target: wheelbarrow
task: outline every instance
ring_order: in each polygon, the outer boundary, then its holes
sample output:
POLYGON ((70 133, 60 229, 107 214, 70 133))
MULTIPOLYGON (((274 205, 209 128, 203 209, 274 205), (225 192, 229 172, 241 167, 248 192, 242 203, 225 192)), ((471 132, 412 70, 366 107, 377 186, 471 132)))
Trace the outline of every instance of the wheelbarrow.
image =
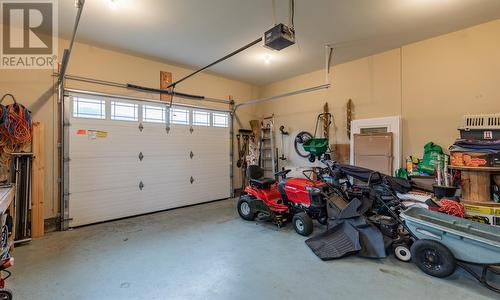
MULTIPOLYGON (((398 253, 400 257, 406 257, 408 261, 412 260, 425 274, 441 278, 451 276, 458 266, 476 278, 482 285, 495 292, 500 293, 500 286, 492 284, 488 279, 492 277, 499 278, 500 272, 500 228, 445 214, 428 210, 420 207, 413 207, 407 208, 400 204, 402 211, 398 216, 398 209, 389 207, 384 201, 378 201, 385 207, 387 211, 410 235, 410 239, 405 248, 401 245, 401 251, 407 253, 398 253), (475 271, 479 268, 480 272, 475 271)), ((383 180, 382 186, 397 199, 399 199, 387 180, 383 180)))
POLYGON ((500 287, 492 285, 488 280, 491 275, 496 276, 500 275, 500 228, 480 223, 417 207, 412 207, 399 214, 406 228, 415 240, 411 247, 411 257, 415 264, 425 273, 429 275, 442 278, 450 276, 455 270, 459 266, 476 278, 479 282, 491 290, 500 293, 500 287), (482 269, 479 273, 469 266, 474 265, 482 269))

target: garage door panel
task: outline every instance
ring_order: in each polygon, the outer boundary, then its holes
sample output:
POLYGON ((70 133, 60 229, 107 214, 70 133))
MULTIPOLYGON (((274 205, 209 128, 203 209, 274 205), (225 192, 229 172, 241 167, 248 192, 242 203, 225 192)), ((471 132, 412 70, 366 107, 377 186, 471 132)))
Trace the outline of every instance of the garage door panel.
POLYGON ((192 175, 190 174, 174 174, 164 171, 160 173, 151 172, 142 174, 142 180, 144 183, 153 184, 162 184, 168 186, 180 184, 185 184, 183 183, 189 182, 189 180, 192 175))
POLYGON ((190 147, 186 144, 191 141, 188 139, 177 139, 179 140, 164 142, 166 141, 156 141, 146 142, 147 144, 146 146, 144 141, 142 142, 141 151, 146 155, 152 156, 175 155, 188 155, 190 151, 190 147))
POLYGON ((197 158, 194 161, 193 172, 195 173, 209 176, 209 175, 213 176, 219 174, 228 175, 230 168, 230 164, 227 157, 214 157, 213 159, 209 158, 197 158))
POLYGON ((204 156, 221 155, 225 155, 227 159, 229 156, 229 151, 226 151, 220 149, 226 145, 229 149, 229 144, 227 143, 221 143, 217 145, 211 144, 206 143, 205 146, 201 143, 200 144, 194 145, 192 146, 190 150, 198 156, 204 156))
POLYGON ((174 185, 154 184, 146 186, 143 190, 143 197, 149 199, 147 200, 151 203, 151 207, 156 210, 163 210, 181 206, 185 206, 202 202, 209 200, 200 201, 200 199, 206 199, 206 196, 199 197, 191 192, 193 185, 188 182, 185 182, 174 185))
MULTIPOLYGON (((169 124, 166 131, 167 124, 143 122, 134 122, 110 120, 108 111, 105 120, 76 118, 70 117, 67 132, 69 139, 69 208, 70 226, 76 226, 157 211, 229 197, 230 191, 229 151, 230 147, 229 128, 220 128, 196 126, 184 125, 169 124), (138 159, 140 152, 143 156, 142 160, 138 159), (142 181, 142 190, 138 185, 142 181), (194 154, 191 159, 190 152, 194 154)), ((143 102, 127 101, 138 104, 138 110, 142 110, 143 102)), ((109 109, 108 102, 105 109, 109 109)))
POLYGON ((228 158, 229 154, 229 150, 230 146, 229 140, 220 140, 203 139, 196 141, 192 146, 192 150, 202 154, 204 153, 211 154, 215 154, 220 153, 226 155, 228 158))
POLYGON ((136 187, 131 187, 129 188, 108 190, 100 191, 97 198, 95 192, 72 193, 69 209, 71 219, 71 226, 76 226, 109 220, 110 211, 113 211, 112 215, 114 219, 137 214, 137 210, 142 208, 138 207, 141 197, 140 190, 136 187))
POLYGON ((108 137, 97 138, 92 140, 85 136, 73 137, 70 141, 70 145, 69 149, 70 153, 70 157, 78 158, 79 157, 100 157, 123 156, 139 153, 143 148, 140 143, 131 143, 131 141, 136 141, 138 140, 137 136, 128 136, 124 135, 118 136, 108 133, 108 137))
POLYGON ((216 138, 229 138, 229 132, 227 128, 207 127, 193 127, 193 131, 192 135, 196 137, 204 137, 210 136, 216 138))
POLYGON ((188 153, 175 154, 169 153, 165 153, 164 155, 158 154, 152 154, 149 152, 144 152, 144 157, 141 163, 146 168, 158 166, 169 166, 186 163, 190 158, 188 153))
POLYGON ((150 134, 152 135, 144 135, 140 137, 140 143, 142 151, 145 152, 156 155, 171 154, 180 154, 188 152, 192 138, 187 130, 182 134, 178 133, 165 135, 162 134, 158 135, 150 134))
POLYGON ((193 194, 197 197, 208 197, 213 200, 222 199, 230 197, 230 193, 229 189, 223 190, 217 187, 223 186, 227 186, 229 182, 227 178, 219 177, 213 177, 208 179, 200 177, 195 180, 193 188, 193 194))
POLYGON ((133 185, 138 185, 141 179, 141 175, 138 171, 138 164, 137 160, 128 162, 124 161, 103 159, 72 159, 70 163, 70 191, 76 192, 87 191, 93 191, 125 187, 133 185))
POLYGON ((166 124, 148 123, 144 122, 143 124, 144 130, 143 128, 143 133, 145 136, 149 135, 156 136, 160 135, 171 136, 184 136, 188 134, 191 134, 190 131, 191 126, 187 125, 182 125, 172 124, 168 125, 169 128, 168 133, 166 129, 167 125, 166 124))
MULTIPOLYGON (((115 124, 111 125, 108 123, 99 123, 95 125, 85 123, 79 124, 72 123, 70 127, 70 132, 69 132, 72 137, 80 137, 87 138, 91 137, 93 132, 99 132, 106 133, 109 139, 126 136, 131 137, 137 137, 141 135, 141 131, 139 129, 139 123, 125 122, 118 122, 120 124, 115 124)), ((109 122, 117 122, 110 120, 109 122)))

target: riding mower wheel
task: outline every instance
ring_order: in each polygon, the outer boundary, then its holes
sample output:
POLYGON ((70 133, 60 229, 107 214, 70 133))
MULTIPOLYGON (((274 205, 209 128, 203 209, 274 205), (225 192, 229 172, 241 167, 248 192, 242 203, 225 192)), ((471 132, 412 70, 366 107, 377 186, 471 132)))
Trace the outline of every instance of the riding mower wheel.
POLYGON ((292 223, 294 228, 297 233, 303 236, 308 236, 312 233, 313 229, 313 223, 311 218, 304 212, 300 212, 300 213, 295 214, 292 219, 292 223))
POLYGON ((0 289, 0 300, 12 300, 13 298, 12 292, 10 290, 6 289, 0 289))
POLYGON ((250 204, 249 197, 248 195, 243 195, 239 200, 237 204, 237 209, 239 214, 241 218, 248 221, 252 221, 254 220, 256 216, 256 212, 254 211, 253 210, 250 204))

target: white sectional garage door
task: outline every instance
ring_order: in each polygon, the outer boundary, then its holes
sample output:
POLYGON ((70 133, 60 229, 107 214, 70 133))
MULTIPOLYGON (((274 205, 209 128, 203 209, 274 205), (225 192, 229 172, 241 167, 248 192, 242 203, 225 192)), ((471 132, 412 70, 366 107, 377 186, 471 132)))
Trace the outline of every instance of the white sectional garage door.
POLYGON ((146 213, 226 198, 230 197, 230 148, 229 113, 179 106, 168 109, 164 104, 81 95, 73 95, 68 98, 71 116, 65 133, 69 141, 69 159, 67 163, 69 176, 68 197, 70 227, 88 224, 146 213))

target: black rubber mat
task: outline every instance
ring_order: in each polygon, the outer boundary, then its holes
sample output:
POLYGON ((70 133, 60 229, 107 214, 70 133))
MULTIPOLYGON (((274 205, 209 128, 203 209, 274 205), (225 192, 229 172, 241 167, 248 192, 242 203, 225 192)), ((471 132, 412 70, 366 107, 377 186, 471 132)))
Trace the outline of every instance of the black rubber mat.
POLYGON ((386 258, 386 250, 383 236, 381 232, 378 228, 371 224, 367 224, 366 226, 361 227, 357 227, 359 234, 361 247, 361 251, 358 252, 358 256, 369 258, 386 258))
POLYGON ((336 259, 360 250, 361 248, 359 240, 359 232, 353 226, 346 222, 342 222, 322 233, 305 241, 306 243, 315 254, 322 260, 331 260, 336 259))

